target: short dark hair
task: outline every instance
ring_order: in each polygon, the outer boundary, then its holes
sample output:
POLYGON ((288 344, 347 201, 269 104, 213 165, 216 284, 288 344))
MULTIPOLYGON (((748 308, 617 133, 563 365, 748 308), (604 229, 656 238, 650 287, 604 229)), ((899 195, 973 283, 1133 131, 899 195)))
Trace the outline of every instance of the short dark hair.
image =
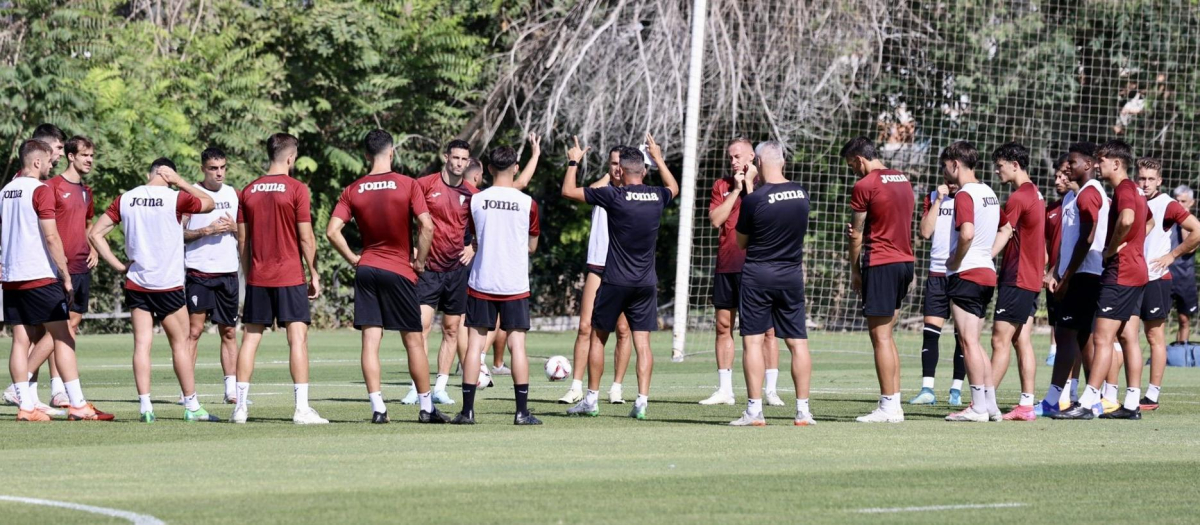
POLYGON ((491 150, 487 158, 487 164, 497 171, 503 171, 516 164, 519 159, 515 150, 508 146, 501 146, 491 150))
POLYGON ((464 172, 468 171, 477 170, 483 171, 483 165, 479 158, 472 157, 468 160, 468 164, 464 172))
POLYGON ((1021 144, 1016 142, 1008 142, 995 149, 992 155, 994 161, 1000 161, 1015 162, 1021 170, 1028 170, 1030 158, 1029 150, 1021 144))
POLYGON ((393 138, 391 134, 381 129, 376 129, 367 133, 363 141, 363 145, 366 155, 373 158, 382 154, 391 149, 394 143, 393 138))
POLYGON ((1136 166, 1140 171, 1142 169, 1158 171, 1161 177, 1162 164, 1161 160, 1155 157, 1148 156, 1137 159, 1136 166))
POLYGON ((612 153, 617 152, 619 153, 624 146, 622 145, 616 145, 611 148, 609 152, 610 157, 612 153))
POLYGON ((627 146, 621 146, 619 152, 619 162, 622 169, 644 174, 645 170, 645 157, 639 149, 627 146))
POLYGON ((1096 158, 1113 158, 1121 160, 1124 169, 1128 171, 1134 166, 1133 153, 1132 147, 1124 141, 1119 139, 1115 139, 1107 142, 1100 146, 1096 151, 1096 158))
POLYGON ((286 133, 274 133, 266 140, 266 149, 269 161, 279 161, 284 159, 286 154, 294 150, 298 151, 299 142, 297 137, 286 133))
POLYGON ((1069 153, 1062 153, 1056 160, 1055 164, 1053 166, 1055 173, 1065 163, 1069 160, 1069 153))
POLYGON ((23 142, 19 148, 18 152, 19 158, 23 165, 26 160, 27 156, 36 152, 41 152, 50 155, 54 154, 52 148, 46 143, 40 140, 35 139, 31 139, 23 142))
POLYGON ((160 157, 152 162, 149 169, 152 174, 158 167, 163 166, 170 168, 172 170, 177 170, 175 163, 170 159, 166 157, 160 157))
POLYGON ((1084 141, 1071 144, 1068 148, 1068 153, 1077 153, 1093 159, 1095 158, 1097 147, 1095 143, 1084 141))
POLYGON ((226 159, 227 157, 224 151, 218 147, 211 146, 202 151, 201 158, 202 166, 210 160, 226 159))
POLYGON ((48 143, 48 139, 55 139, 61 142, 65 142, 67 138, 65 134, 60 128, 53 124, 45 123, 36 127, 31 137, 34 140, 39 140, 48 143))
POLYGON ((463 149, 469 152, 471 148, 469 143, 467 141, 459 139, 455 139, 450 141, 446 146, 444 150, 444 154, 450 154, 452 149, 463 149))
POLYGON ((840 155, 843 159, 848 160, 857 157, 861 157, 867 160, 876 160, 878 157, 878 152, 872 140, 864 136, 859 136, 848 141, 842 149, 840 155))
POLYGON ((71 155, 78 154, 81 149, 94 149, 94 145, 92 141, 86 137, 82 136, 73 136, 64 143, 64 153, 67 155, 71 155))
POLYGON ((939 163, 943 164, 947 162, 957 161, 961 163, 969 169, 974 169, 978 163, 978 152, 974 145, 968 141, 955 141, 941 152, 939 156, 939 163))

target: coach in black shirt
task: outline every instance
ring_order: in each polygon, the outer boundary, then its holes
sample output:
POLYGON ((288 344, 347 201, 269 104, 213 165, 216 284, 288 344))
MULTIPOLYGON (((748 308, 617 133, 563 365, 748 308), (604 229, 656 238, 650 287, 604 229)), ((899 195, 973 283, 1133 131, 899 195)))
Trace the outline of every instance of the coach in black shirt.
POLYGON ((751 194, 743 198, 736 228, 738 245, 747 251, 742 276, 740 316, 743 341, 743 364, 749 399, 748 406, 741 418, 730 423, 734 426, 766 426, 762 411, 763 346, 766 332, 774 327, 776 336, 783 338, 792 354, 792 376, 796 386, 797 410, 794 424, 801 427, 814 424, 809 407, 809 388, 811 365, 807 342, 803 264, 803 249, 810 207, 808 191, 801 185, 784 177, 784 149, 777 141, 766 141, 756 147, 756 163, 764 183, 751 194))

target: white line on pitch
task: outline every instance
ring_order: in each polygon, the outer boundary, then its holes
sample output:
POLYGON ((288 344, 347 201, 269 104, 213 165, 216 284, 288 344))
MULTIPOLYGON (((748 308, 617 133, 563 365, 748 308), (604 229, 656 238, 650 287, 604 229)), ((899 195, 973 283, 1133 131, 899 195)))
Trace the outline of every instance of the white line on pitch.
POLYGON ((915 512, 944 511, 949 510, 963 510, 986 509, 1009 508, 1026 507, 1027 503, 1010 502, 1008 503, 978 504, 944 505, 932 506, 908 507, 880 508, 869 508, 857 509, 852 512, 867 514, 888 513, 915 512))
POLYGON ((0 495, 0 501, 7 501, 11 502, 62 508, 127 520, 136 525, 164 525, 163 521, 150 515, 146 515, 120 510, 73 503, 22 497, 0 495))

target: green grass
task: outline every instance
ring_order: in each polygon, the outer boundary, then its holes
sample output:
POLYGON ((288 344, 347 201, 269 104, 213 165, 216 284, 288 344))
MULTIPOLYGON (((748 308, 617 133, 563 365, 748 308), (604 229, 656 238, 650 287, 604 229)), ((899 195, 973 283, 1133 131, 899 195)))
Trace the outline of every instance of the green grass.
MULTIPOLYGON (((628 407, 602 403, 599 418, 568 418, 555 402, 567 385, 545 381, 536 358, 531 405, 546 424, 537 428, 513 428, 510 380, 497 377, 499 387, 482 392, 475 428, 416 425, 416 411, 397 402, 407 389, 407 374, 397 335, 385 338, 385 396, 390 400, 391 426, 372 426, 358 365, 358 332, 314 333, 310 343, 313 405, 335 424, 302 428, 291 424, 292 397, 282 333, 268 335, 258 357, 250 424, 186 424, 171 399, 177 391, 164 339, 156 346, 154 382, 158 423, 138 424, 128 336, 89 336, 79 342, 85 392, 99 407, 118 414, 114 423, 16 424, 14 406, 0 407, 0 457, 8 483, 0 494, 49 499, 133 511, 177 523, 315 522, 604 523, 641 522, 1027 522, 1191 522, 1200 496, 1196 478, 1200 465, 1200 369, 1169 369, 1163 408, 1138 422, 1060 422, 952 424, 941 421, 947 407, 908 408, 903 425, 863 425, 852 422, 876 403, 874 372, 865 334, 814 335, 813 409, 820 424, 805 429, 791 426, 794 407, 767 407, 768 428, 735 429, 726 426, 744 407, 702 407, 695 404, 715 387, 712 354, 700 354, 679 365, 666 360, 670 334, 655 334, 658 356, 648 422, 627 419, 628 407), (863 514, 861 508, 1018 503, 1010 508, 863 514)), ((105 522, 95 514, 0 501, 0 520, 6 523, 105 522)), ((222 387, 213 336, 205 337, 197 380, 207 408, 225 419, 232 410, 218 403, 222 387)), ((530 336, 531 356, 567 355, 574 334, 530 336)), ((915 393, 920 368, 914 351, 904 352, 905 398, 915 393)), ((1015 368, 1001 389, 1002 405, 1015 403, 1015 368)), ((938 399, 943 403, 951 369, 947 361, 939 371, 938 399)), ((625 382, 627 399, 635 393, 632 369, 625 382)), ((1049 369, 1040 365, 1038 386, 1044 385, 1049 369)), ((781 390, 790 391, 790 377, 780 377, 781 390)), ((901 348, 916 348, 907 338, 901 348)))

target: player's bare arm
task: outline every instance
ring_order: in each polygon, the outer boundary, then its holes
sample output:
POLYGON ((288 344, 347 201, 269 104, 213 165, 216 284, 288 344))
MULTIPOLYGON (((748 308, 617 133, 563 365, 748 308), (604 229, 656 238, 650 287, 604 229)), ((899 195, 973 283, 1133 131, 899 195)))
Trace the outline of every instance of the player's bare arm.
POLYGON ((947 198, 949 190, 947 185, 944 184, 937 187, 937 193, 930 206, 922 218, 919 227, 919 233, 922 238, 927 240, 931 238, 935 232, 937 221, 940 211, 941 202, 947 198))
POLYGON ((604 187, 609 185, 611 181, 610 175, 606 173, 606 174, 599 179, 588 186, 590 188, 594 189, 604 187))
POLYGON ((524 190, 529 184, 535 173, 541 153, 540 142, 541 137, 535 133, 529 133, 528 140, 530 144, 531 153, 530 158, 527 164, 520 173, 518 177, 514 182, 514 188, 520 190, 524 190))
POLYGON ((114 254, 105 237, 114 229, 116 225, 108 215, 100 215, 93 225, 89 230, 88 237, 89 242, 93 249, 99 253, 99 257, 119 273, 125 273, 128 269, 127 265, 119 260, 114 254))
POLYGON ((1068 266, 1062 276, 1058 279, 1053 281, 1051 291, 1055 293, 1056 298, 1060 300, 1065 297, 1065 293, 1069 286, 1069 282, 1078 269, 1083 263, 1090 248, 1095 232, 1095 225, 1086 217, 1081 217, 1080 224, 1080 237, 1077 241, 1072 252, 1068 266))
POLYGON ((1186 254, 1194 252, 1200 245, 1200 221, 1193 215, 1189 214, 1187 218, 1180 226, 1180 229, 1186 232, 1186 236, 1180 244, 1163 256, 1155 259, 1150 262, 1151 268, 1157 271, 1165 271, 1177 258, 1186 254))
POLYGON ((309 290, 309 299, 317 299, 320 295, 320 278, 316 263, 316 247, 314 231, 311 222, 302 222, 297 224, 298 239, 302 255, 310 275, 310 279, 308 284, 309 290))
POLYGON ((1134 210, 1130 209, 1124 209, 1119 214, 1114 226, 1114 231, 1107 244, 1103 253, 1103 258, 1108 259, 1116 255, 1120 249, 1124 247, 1127 243, 1122 240, 1126 237, 1134 226, 1135 216, 1134 210))
POLYGON ((342 231, 346 223, 339 217, 334 216, 330 218, 327 228, 326 236, 330 243, 341 256, 352 266, 356 267, 362 257, 350 249, 342 231))
POLYGON ((43 235, 47 249, 63 283, 63 286, 68 298, 72 297, 72 293, 73 289, 62 240, 58 232, 56 219, 52 218, 39 220, 39 225, 43 235))
POLYGON ((413 264, 414 271, 419 274, 424 272, 434 233, 434 225, 430 213, 426 212, 419 215, 417 219, 419 225, 418 242, 414 259, 413 264))
POLYGON ((157 170, 156 174, 169 184, 189 194, 201 202, 199 213, 207 213, 212 211, 215 207, 215 201, 205 192, 200 190, 178 175, 176 171, 165 166, 160 166, 157 170))
POLYGON ((250 239, 248 233, 247 226, 243 223, 239 223, 237 227, 238 251, 243 275, 249 275, 250 261, 250 239))
POLYGON ((672 194, 672 198, 678 197, 679 192, 679 186, 677 181, 667 166, 663 157, 661 147, 656 143, 651 135, 647 133, 646 137, 648 153, 656 164, 663 180, 663 184, 672 194))
MULTIPOLYGON (((188 243, 209 236, 235 232, 237 228, 235 220, 227 214, 209 225, 195 230, 189 229, 184 229, 184 240, 188 243)), ((182 224, 188 224, 191 215, 184 215, 182 219, 182 224)))
POLYGON ((737 232, 737 237, 736 238, 738 246, 741 250, 746 250, 749 244, 749 236, 740 232, 737 232))
POLYGON ((586 148, 581 148, 578 141, 577 137, 573 137, 574 144, 567 152, 567 156, 569 163, 575 165, 568 165, 565 173, 561 192, 562 196, 568 199, 580 202, 585 202, 585 200, 583 188, 578 187, 576 178, 578 169, 577 165, 590 150, 590 146, 586 148))
POLYGON ((847 234, 849 238, 849 247, 848 251, 850 260, 851 270, 851 281, 852 289, 856 291, 861 291, 862 286, 861 277, 861 255, 863 244, 862 232, 864 231, 867 212, 853 212, 851 222, 847 226, 847 234))
POLYGON ((1008 242, 1010 241, 1014 231, 1011 223, 1005 223, 998 231, 991 250, 991 257, 994 258, 998 256, 1005 248, 1008 242))
POLYGON ((539 236, 529 236, 529 246, 528 251, 530 254, 534 253, 538 245, 539 236))
POLYGON ((970 250, 972 242, 975 236, 975 227, 973 223, 969 222, 965 222, 959 227, 958 242, 955 251, 947 262, 947 268, 951 270, 957 270, 964 258, 970 250))
MULTIPOLYGON (((94 269, 98 264, 99 256, 95 249, 91 247, 89 242, 89 253, 86 260, 88 270, 94 269)), ((93 225, 95 221, 90 222, 87 226, 88 230, 93 225)))
POLYGON ((725 200, 716 208, 710 214, 710 221, 713 227, 719 229, 725 224, 734 209, 737 205, 737 199, 744 190, 746 183, 746 176, 744 172, 739 172, 734 175, 734 187, 730 189, 729 194, 725 196, 725 200))

